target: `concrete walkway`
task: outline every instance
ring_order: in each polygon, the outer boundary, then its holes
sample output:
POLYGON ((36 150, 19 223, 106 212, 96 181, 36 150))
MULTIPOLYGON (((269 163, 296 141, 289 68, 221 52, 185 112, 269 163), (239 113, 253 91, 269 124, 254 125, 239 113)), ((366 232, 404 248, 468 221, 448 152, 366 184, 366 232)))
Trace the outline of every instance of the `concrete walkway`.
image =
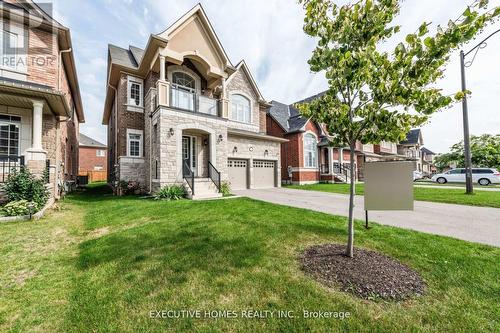
MULTIPOLYGON (((414 211, 369 211, 369 220, 379 223, 434 234, 448 236, 464 240, 486 244, 500 247, 500 208, 479 207, 449 204, 415 201, 414 211)), ((334 215, 348 216, 348 195, 312 191, 278 188, 271 189, 235 191, 235 194, 273 203, 296 207, 309 209, 334 215)), ((355 218, 361 220, 365 219, 363 196, 355 196, 355 218)))

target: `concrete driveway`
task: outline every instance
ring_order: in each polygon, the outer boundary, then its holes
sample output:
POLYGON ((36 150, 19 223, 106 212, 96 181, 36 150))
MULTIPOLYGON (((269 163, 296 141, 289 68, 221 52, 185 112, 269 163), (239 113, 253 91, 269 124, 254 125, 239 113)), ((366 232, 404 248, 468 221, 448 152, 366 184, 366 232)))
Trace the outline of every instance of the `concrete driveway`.
MULTIPOLYGON (((464 240, 486 244, 500 247, 500 208, 479 207, 449 204, 415 201, 414 211, 369 211, 369 220, 379 223, 434 234, 448 236, 464 240)), ((348 195, 312 191, 280 188, 235 191, 235 194, 273 203, 296 207, 309 209, 334 215, 348 216, 348 195)), ((363 196, 355 196, 355 219, 364 220, 365 216, 363 196)))

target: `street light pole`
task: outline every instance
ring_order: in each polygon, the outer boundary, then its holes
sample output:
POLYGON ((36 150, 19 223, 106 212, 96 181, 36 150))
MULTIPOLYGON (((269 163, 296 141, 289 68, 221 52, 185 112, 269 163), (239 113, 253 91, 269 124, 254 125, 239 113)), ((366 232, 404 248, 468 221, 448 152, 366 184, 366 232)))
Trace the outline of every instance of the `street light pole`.
POLYGON ((462 49, 460 52, 461 76, 461 84, 463 95, 462 101, 463 117, 464 146, 465 169, 466 183, 466 194, 473 194, 472 171, 471 153, 470 146, 469 124, 468 117, 467 95, 466 91, 465 68, 471 66, 474 61, 478 51, 487 46, 486 41, 491 37, 500 31, 500 28, 492 33, 471 49, 465 53, 462 49), (464 58, 468 55, 475 50, 476 50, 472 60, 466 63, 464 58))
POLYGON ((468 110, 466 92, 465 67, 465 56, 463 51, 460 51, 461 75, 461 83, 462 91, 464 94, 462 101, 463 117, 464 146, 465 167, 466 189, 466 194, 473 194, 472 173, 472 168, 470 145, 469 127, 468 116, 468 110))

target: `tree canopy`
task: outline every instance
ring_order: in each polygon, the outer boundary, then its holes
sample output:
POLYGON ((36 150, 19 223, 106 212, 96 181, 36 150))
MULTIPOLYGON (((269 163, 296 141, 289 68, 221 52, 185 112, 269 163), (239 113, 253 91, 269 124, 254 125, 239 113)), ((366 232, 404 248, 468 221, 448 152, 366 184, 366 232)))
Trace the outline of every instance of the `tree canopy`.
MULTIPOLYGON (((340 6, 333 0, 299 0, 305 9, 304 32, 317 40, 317 44, 308 63, 312 72, 324 72, 329 85, 326 93, 308 103, 297 105, 302 114, 326 126, 333 146, 342 147, 348 146, 350 151, 350 169, 354 168, 355 146, 357 141, 364 143, 377 143, 381 141, 400 142, 409 130, 426 122, 431 114, 450 105, 455 100, 462 99, 467 92, 460 91, 453 95, 446 95, 436 86, 436 82, 443 77, 444 67, 453 51, 471 39, 500 14, 500 8, 488 9, 488 0, 480 0, 467 7, 457 19, 449 21, 446 26, 438 26, 436 32, 430 33, 430 22, 424 22, 417 27, 414 33, 409 34, 390 51, 384 51, 380 46, 400 32, 400 26, 393 24, 393 20, 400 12, 400 0, 362 0, 340 6)), ((350 188, 347 255, 353 257, 353 216, 355 181, 351 176, 350 188)))
MULTIPOLYGON (((471 157, 473 166, 478 167, 488 167, 500 169, 500 134, 493 135, 487 134, 483 134, 483 135, 471 137, 471 157)), ((463 140, 451 146, 449 153, 442 154, 436 157, 434 162, 437 168, 441 171, 452 164, 456 164, 457 167, 465 167, 464 156, 464 147, 463 140)))

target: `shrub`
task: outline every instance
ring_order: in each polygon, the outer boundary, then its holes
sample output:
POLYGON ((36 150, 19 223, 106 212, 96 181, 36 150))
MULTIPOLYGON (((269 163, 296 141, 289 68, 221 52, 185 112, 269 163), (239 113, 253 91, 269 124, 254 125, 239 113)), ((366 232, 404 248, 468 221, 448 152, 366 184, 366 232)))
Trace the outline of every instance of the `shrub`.
POLYGON ((230 183, 226 181, 221 182, 220 191, 223 195, 223 196, 227 196, 231 195, 231 192, 230 183))
MULTIPOLYGON (((18 200, 16 201, 12 201, 5 205, 3 208, 5 215, 10 216, 28 215, 29 213, 29 208, 31 204, 34 209, 36 207, 36 203, 27 201, 28 200, 18 200)), ((32 213, 36 212, 33 209, 32 213)))
POLYGON ((121 194, 124 195, 129 195, 136 194, 140 189, 140 187, 139 182, 135 181, 127 181, 121 180, 119 184, 119 186, 121 190, 121 194))
POLYGON ((33 174, 27 169, 23 167, 20 171, 14 170, 11 173, 8 178, 4 188, 8 202, 19 201, 24 200, 28 202, 33 202, 35 205, 34 210, 37 211, 43 207, 48 200, 49 194, 43 180, 35 178, 33 174))
POLYGON ((158 193, 155 195, 155 199, 158 200, 179 200, 184 197, 185 197, 186 193, 186 192, 183 186, 177 185, 173 185, 169 186, 166 186, 160 189, 158 193))

